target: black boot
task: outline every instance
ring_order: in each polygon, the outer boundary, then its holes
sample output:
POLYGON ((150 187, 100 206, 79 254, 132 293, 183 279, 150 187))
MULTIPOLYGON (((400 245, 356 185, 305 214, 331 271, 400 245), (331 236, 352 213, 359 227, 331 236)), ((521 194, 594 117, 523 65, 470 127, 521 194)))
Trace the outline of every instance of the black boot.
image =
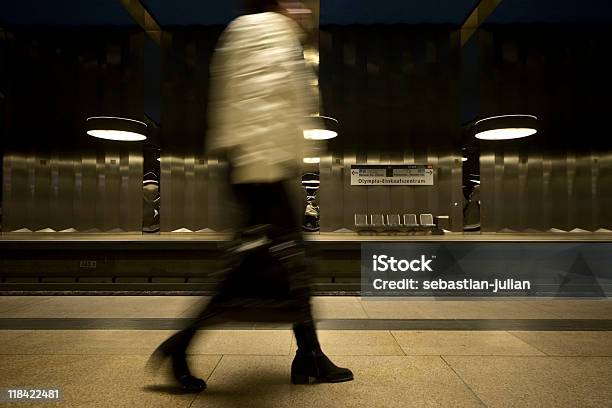
POLYGON ((206 382, 203 380, 192 375, 189 369, 188 364, 186 359, 185 348, 180 346, 180 340, 186 339, 187 343, 193 335, 190 331, 185 331, 181 337, 181 331, 163 343, 156 349, 149 359, 147 366, 151 371, 157 371, 165 359, 170 358, 172 366, 172 375, 183 391, 197 393, 206 389, 206 382))
POLYGON ((340 382, 353 380, 353 373, 349 369, 336 366, 321 350, 317 337, 315 328, 313 322, 308 322, 294 325, 294 331, 298 347, 296 354, 291 367, 291 382, 294 384, 309 384, 311 376, 320 382, 340 382))
POLYGON ((172 359, 172 372, 175 379, 184 391, 197 393, 205 390, 207 386, 205 381, 192 375, 189 369, 185 354, 173 354, 169 357, 172 359))
POLYGON ((353 374, 350 369, 338 367, 320 350, 304 353, 297 352, 291 367, 291 382, 294 384, 309 384, 311 376, 320 382, 324 382, 331 383, 349 381, 353 380, 353 374))

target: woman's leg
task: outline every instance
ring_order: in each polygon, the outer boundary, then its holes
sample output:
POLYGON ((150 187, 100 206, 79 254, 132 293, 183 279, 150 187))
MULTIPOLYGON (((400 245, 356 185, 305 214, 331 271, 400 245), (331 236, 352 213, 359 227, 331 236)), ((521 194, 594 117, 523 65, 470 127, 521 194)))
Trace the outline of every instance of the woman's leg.
POLYGON ((310 376, 321 382, 336 382, 349 381, 353 379, 353 374, 349 369, 338 367, 323 353, 319 343, 311 310, 311 279, 310 272, 306 266, 300 223, 296 217, 286 186, 282 182, 267 186, 267 193, 274 203, 273 207, 258 209, 258 214, 265 214, 266 218, 262 221, 278 226, 278 235, 274 236, 275 247, 283 248, 276 251, 271 251, 273 256, 283 260, 284 269, 290 280, 291 294, 298 310, 297 319, 293 327, 298 347, 291 368, 291 379, 293 383, 308 383, 310 376), (270 212, 270 208, 275 212, 270 212))
MULTIPOLYGON (((241 184, 233 187, 237 199, 243 204, 246 229, 257 230, 256 226, 267 226, 263 229, 272 243, 269 249, 269 256, 279 261, 288 280, 293 315, 297 316, 294 331, 298 345, 296 357, 292 365, 292 381, 295 383, 308 381, 308 377, 314 377, 321 381, 334 382, 351 380, 353 376, 350 370, 337 367, 322 353, 317 337, 310 305, 311 278, 304 261, 304 250, 300 225, 297 219, 284 183, 269 183, 265 184, 241 184)), ((191 376, 186 360, 186 351, 199 328, 203 327, 214 317, 221 315, 223 311, 221 304, 232 296, 231 292, 239 283, 240 275, 237 267, 228 272, 217 293, 189 326, 173 335, 158 348, 167 356, 172 356, 174 376, 184 385, 180 378, 186 378, 187 387, 196 390, 205 388, 204 381, 191 376)))
MULTIPOLYGON (((224 281, 220 283, 216 294, 212 297, 208 304, 205 305, 188 326, 178 331, 160 345, 155 351, 149 361, 150 366, 154 367, 160 365, 161 360, 169 357, 172 361, 172 372, 174 377, 185 389, 195 391, 201 391, 207 387, 204 381, 193 376, 189 369, 186 356, 188 348, 196 334, 198 329, 206 326, 212 318, 219 316, 222 312, 219 306, 227 296, 227 288, 232 280, 231 275, 237 271, 231 269, 225 277, 224 281)), ((238 195, 243 191, 235 189, 236 197, 240 203, 244 197, 238 195)), ((248 211, 247 218, 252 212, 248 211)))
POLYGON ((302 384, 309 383, 311 377, 321 382, 341 382, 353 380, 353 374, 349 369, 336 366, 323 352, 318 341, 315 325, 312 319, 308 321, 302 321, 294 324, 293 329, 297 343, 297 351, 291 367, 291 381, 295 384, 302 384))

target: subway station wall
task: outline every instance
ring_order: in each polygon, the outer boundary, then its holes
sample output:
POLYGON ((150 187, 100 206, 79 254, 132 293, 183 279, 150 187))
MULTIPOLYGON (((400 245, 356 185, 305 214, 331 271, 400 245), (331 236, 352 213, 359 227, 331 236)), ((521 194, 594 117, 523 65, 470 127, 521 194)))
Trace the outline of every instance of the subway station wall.
POLYGON ((553 153, 545 149, 531 148, 507 148, 499 147, 483 152, 480 159, 481 171, 481 208, 482 230, 486 232, 544 232, 595 231, 608 232, 612 231, 612 152, 577 152, 573 150, 553 153))
POLYGON ((138 232, 142 230, 142 176, 143 172, 142 152, 124 151, 104 151, 97 155, 93 153, 6 153, 3 162, 3 231, 23 231, 114 232, 138 232))
POLYGON ((427 213, 450 216, 452 231, 461 231, 463 227, 462 210, 463 204, 461 166, 460 90, 459 83, 461 52, 457 27, 450 25, 390 25, 355 26, 325 26, 320 29, 320 81, 323 99, 323 110, 340 121, 340 136, 329 143, 327 155, 322 158, 320 166, 321 178, 320 200, 322 232, 354 227, 354 213, 427 213), (350 186, 350 164, 412 164, 434 164, 434 186, 350 186))
POLYGON ((232 210, 231 197, 228 190, 226 166, 214 159, 206 156, 205 148, 207 128, 207 108, 209 84, 209 67, 216 43, 223 27, 179 27, 166 29, 162 36, 161 73, 161 164, 160 187, 161 201, 160 210, 161 232, 169 232, 183 229, 191 231, 221 230, 227 227, 228 216, 224 213, 224 209, 232 210), (218 209, 225 202, 225 208, 218 209))
POLYGON ((500 142, 483 142, 480 146, 482 232, 516 231, 521 232, 567 231, 577 230, 592 231, 612 231, 612 141, 610 133, 609 99, 612 94, 612 57, 605 51, 612 40, 612 28, 605 24, 589 24, 505 25, 485 25, 474 40, 478 42, 480 54, 479 84, 480 108, 484 116, 504 113, 529 113, 539 117, 539 133, 523 140, 500 142))
MULTIPOLYGON (((10 29, 0 40, 0 126, 3 154, 3 231, 42 228, 111 231, 140 231, 143 161, 141 148, 126 148, 88 138, 82 129, 86 117, 103 113, 142 118, 151 86, 146 80, 146 35, 136 28, 80 28, 10 29)), ((451 230, 462 231, 462 195, 461 147, 467 141, 461 133, 461 49, 456 25, 376 25, 368 26, 322 26, 320 36, 320 81, 324 112, 340 120, 340 136, 330 141, 321 162, 321 231, 333 231, 352 227, 354 213, 430 212, 436 215, 451 215, 451 230), (434 187, 350 187, 348 170, 353 163, 430 163, 436 167, 434 187)), ((609 47, 612 29, 604 25, 548 24, 550 25, 485 26, 472 41, 477 41, 479 114, 532 113, 540 118, 541 131, 535 137, 516 142, 479 145, 480 155, 482 231, 612 230, 612 143, 609 134, 608 104, 612 89, 609 47)), ((159 80, 152 85, 160 94, 161 152, 161 231, 223 229, 228 210, 225 166, 204 153, 207 126, 208 66, 222 27, 168 27, 162 39, 159 80)))
MULTIPOLYGON (((458 34, 454 26, 382 26, 330 26, 320 28, 320 83, 323 105, 322 113, 335 117, 341 122, 340 136, 329 143, 328 150, 320 165, 321 179, 320 202, 322 232, 352 227, 354 212, 425 212, 451 216, 453 230, 461 232, 462 226, 459 75, 460 50, 458 34), (349 186, 348 169, 356 162, 363 163, 428 163, 436 165, 435 183, 434 187, 353 187, 349 186)), ((193 231, 222 229, 229 216, 223 217, 222 212, 232 208, 230 195, 224 185, 227 175, 222 164, 204 154, 208 89, 208 67, 221 28, 210 27, 170 28, 164 35, 162 57, 162 90, 161 231, 173 231, 183 228, 193 231), (220 208, 220 203, 229 203, 220 208)))
POLYGON ((142 145, 97 140, 85 134, 86 117, 104 115, 143 118, 144 67, 143 52, 146 37, 138 27, 115 28, 91 27, 18 27, 5 30, 0 40, 0 53, 2 105, 1 142, 3 159, 2 172, 2 231, 37 230, 92 232, 136 232, 142 230, 142 200, 143 160, 142 145))

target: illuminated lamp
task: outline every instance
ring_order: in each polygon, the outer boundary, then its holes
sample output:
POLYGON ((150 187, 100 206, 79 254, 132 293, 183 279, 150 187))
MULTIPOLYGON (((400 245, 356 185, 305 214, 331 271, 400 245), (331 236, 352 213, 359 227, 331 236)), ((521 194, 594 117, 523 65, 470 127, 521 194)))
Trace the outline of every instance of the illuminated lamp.
POLYGON ((509 140, 527 137, 537 133, 537 117, 532 115, 516 114, 511 115, 503 115, 490 117, 476 121, 473 126, 474 135, 477 139, 486 140, 509 140))
POLYGON ((338 136, 339 124, 337 120, 333 118, 324 116, 314 116, 310 119, 316 119, 309 122, 312 123, 317 123, 316 127, 312 127, 304 129, 303 133, 305 139, 312 140, 326 140, 334 138, 338 136))
POLYGON ((86 131, 88 135, 98 138, 116 141, 142 141, 147 139, 147 125, 143 122, 127 118, 104 116, 88 117, 86 123, 86 131))

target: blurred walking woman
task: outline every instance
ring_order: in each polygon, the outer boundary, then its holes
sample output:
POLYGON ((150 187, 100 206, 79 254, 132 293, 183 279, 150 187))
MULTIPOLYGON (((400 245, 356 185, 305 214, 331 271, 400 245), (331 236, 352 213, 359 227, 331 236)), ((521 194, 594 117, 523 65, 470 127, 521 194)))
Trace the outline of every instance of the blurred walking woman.
POLYGON ((317 110, 318 95, 314 95, 311 85, 315 76, 305 63, 299 37, 300 28, 284 11, 281 0, 249 0, 245 2, 245 13, 230 24, 221 37, 211 65, 211 96, 209 117, 210 127, 208 145, 209 153, 226 157, 230 166, 232 188, 238 201, 244 208, 240 238, 232 250, 234 262, 212 299, 190 326, 178 332, 159 346, 152 357, 151 362, 159 362, 165 358, 171 358, 174 379, 186 390, 196 392, 206 389, 206 383, 191 374, 186 359, 186 351, 197 329, 217 320, 283 321, 292 323, 298 346, 291 368, 291 382, 308 383, 311 377, 321 382, 340 382, 354 379, 351 370, 335 366, 321 350, 312 317, 310 303, 310 274, 305 266, 300 224, 290 198, 288 184, 295 181, 300 166, 304 121, 308 114, 317 110))

